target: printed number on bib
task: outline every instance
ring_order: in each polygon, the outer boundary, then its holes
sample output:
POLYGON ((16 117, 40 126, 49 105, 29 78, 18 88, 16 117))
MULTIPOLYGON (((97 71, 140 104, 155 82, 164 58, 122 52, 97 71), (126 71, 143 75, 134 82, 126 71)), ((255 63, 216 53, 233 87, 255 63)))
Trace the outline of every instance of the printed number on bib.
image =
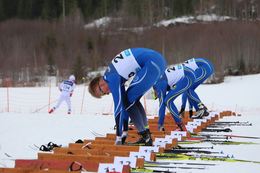
POLYGON ((113 60, 115 63, 119 63, 117 62, 124 59, 125 58, 121 55, 123 54, 121 54, 117 55, 113 60))
POLYGON ((137 69, 140 69, 140 67, 132 53, 130 49, 128 49, 115 56, 115 57, 112 61, 112 63, 114 66, 119 75, 120 75, 126 79, 128 79, 136 74, 137 69))
POLYGON ((167 72, 170 72, 168 73, 176 71, 176 69, 179 70, 183 68, 183 66, 181 65, 175 65, 175 66, 167 68, 167 72))

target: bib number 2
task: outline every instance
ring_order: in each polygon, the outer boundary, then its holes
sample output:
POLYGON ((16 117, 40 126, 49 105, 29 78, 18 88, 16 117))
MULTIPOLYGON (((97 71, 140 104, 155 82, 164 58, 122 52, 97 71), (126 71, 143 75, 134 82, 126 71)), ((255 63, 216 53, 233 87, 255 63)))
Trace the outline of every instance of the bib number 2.
POLYGON ((136 68, 137 70, 139 66, 135 59, 135 58, 129 49, 128 49, 115 56, 113 60, 112 59, 112 63, 119 74, 126 79, 128 79, 136 74, 136 68))

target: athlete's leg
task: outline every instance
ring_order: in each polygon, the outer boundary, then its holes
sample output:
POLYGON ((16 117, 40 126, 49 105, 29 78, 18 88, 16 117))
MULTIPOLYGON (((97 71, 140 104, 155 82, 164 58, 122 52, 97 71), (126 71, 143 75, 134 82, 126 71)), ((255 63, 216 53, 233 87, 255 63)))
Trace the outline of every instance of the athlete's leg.
POLYGON ((195 71, 192 70, 193 74, 196 77, 195 80, 193 84, 187 92, 187 94, 190 105, 194 107, 197 112, 199 108, 199 104, 201 104, 201 101, 199 97, 195 91, 195 89, 201 84, 199 83, 202 78, 199 76, 205 76, 205 74, 204 70, 203 70, 199 68, 195 71))
POLYGON ((136 104, 142 117, 143 121, 143 125, 147 128, 148 127, 148 123, 145 110, 143 106, 140 101, 140 99, 137 103, 136 101, 136 104))
POLYGON ((179 113, 183 118, 185 114, 185 110, 187 101, 187 99, 189 103, 188 97, 186 92, 184 92, 181 97, 183 98, 181 99, 182 101, 181 109, 180 109, 179 113))
POLYGON ((199 97, 195 91, 194 92, 194 88, 193 90, 192 88, 187 91, 188 98, 189 96, 189 101, 192 106, 194 106, 195 110, 198 110, 198 108, 201 103, 201 101, 199 97))
POLYGON ((60 104, 64 101, 64 96, 62 95, 61 94, 57 103, 53 108, 54 110, 58 108, 59 108, 60 104))
POLYGON ((128 103, 129 103, 128 110, 130 109, 130 110, 134 109, 134 110, 130 112, 134 112, 138 115, 132 115, 131 119, 132 119, 135 124, 135 121, 140 121, 140 126, 138 130, 141 137, 138 141, 134 142, 137 144, 143 143, 146 145, 152 145, 152 141, 150 132, 148 128, 146 130, 147 122, 146 115, 144 110, 143 107, 139 101, 140 98, 158 81, 160 77, 163 73, 165 69, 165 65, 163 60, 162 62, 155 60, 157 61, 147 61, 143 67, 142 68, 142 69, 137 72, 127 91, 127 95, 128 103), (132 117, 135 116, 137 117, 132 117))
POLYGON ((191 103, 189 99, 188 98, 189 108, 189 117, 191 118, 193 114, 193 107, 194 107, 192 103, 191 103))
POLYGON ((190 91, 190 95, 189 100, 192 104, 196 110, 197 111, 199 110, 199 106, 203 104, 202 103, 199 97, 195 91, 196 88, 200 85, 212 75, 214 71, 214 68, 212 63, 206 59, 202 58, 198 58, 197 57, 196 62, 199 67, 195 72, 196 79, 193 85, 189 91, 190 91))
MULTIPOLYGON (((126 109, 128 110, 133 106, 135 107, 131 109, 131 113, 132 112, 139 112, 136 116, 141 116, 137 118, 135 118, 142 122, 138 123, 143 125, 144 126, 139 128, 143 130, 147 124, 146 114, 142 105, 139 100, 157 81, 161 75, 162 71, 161 67, 160 67, 152 61, 148 61, 145 65, 140 71, 139 70, 127 90, 127 96, 129 104, 128 108, 126 109), (139 109, 134 111, 132 109, 139 109)), ((130 115, 132 120, 134 115, 130 115)))
POLYGON ((176 83, 175 87, 169 91, 165 98, 164 103, 165 101, 166 105, 170 112, 176 123, 176 124, 180 124, 182 121, 180 117, 179 118, 179 113, 174 103, 174 100, 181 94, 186 91, 190 87, 192 83, 191 79, 185 77, 180 80, 180 81, 176 83))
POLYGON ((182 102, 181 109, 185 110, 187 101, 188 99, 187 93, 185 91, 182 95, 182 102))
POLYGON ((66 103, 67 103, 68 109, 68 114, 72 113, 71 112, 71 101, 70 96, 68 96, 64 98, 66 103))
MULTIPOLYGON (((128 112, 130 117, 138 131, 139 132, 144 131, 145 129, 145 125, 146 127, 143 117, 147 118, 146 117, 146 115, 142 113, 139 109, 138 105, 136 103, 128 109, 128 112)), ((139 102, 140 104, 139 100, 137 103, 139 102)), ((146 122, 147 124, 147 119, 146 122)))

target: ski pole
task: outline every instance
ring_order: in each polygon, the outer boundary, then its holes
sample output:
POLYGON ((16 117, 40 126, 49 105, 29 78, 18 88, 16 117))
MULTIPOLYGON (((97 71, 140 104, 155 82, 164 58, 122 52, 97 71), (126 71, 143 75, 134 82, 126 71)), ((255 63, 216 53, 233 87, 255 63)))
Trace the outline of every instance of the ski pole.
MULTIPOLYGON (((39 108, 38 107, 35 111, 31 112, 34 113, 38 112, 43 109, 47 107, 48 105, 49 107, 49 103, 45 105, 39 108)), ((57 99, 53 101, 50 103, 51 104, 57 101, 57 99)))

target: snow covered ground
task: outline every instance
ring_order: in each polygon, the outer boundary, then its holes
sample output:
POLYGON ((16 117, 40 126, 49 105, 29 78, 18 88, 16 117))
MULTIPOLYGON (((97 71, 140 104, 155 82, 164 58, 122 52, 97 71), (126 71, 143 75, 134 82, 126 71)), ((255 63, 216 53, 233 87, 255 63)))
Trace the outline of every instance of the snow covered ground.
MULTIPOLYGON (((0 88, 0 167, 14 167, 14 159, 36 159, 38 151, 35 150, 34 144, 38 146, 52 142, 66 146, 70 143, 74 142, 78 139, 94 139, 93 131, 103 134, 113 132, 114 121, 112 113, 112 100, 111 96, 107 96, 103 99, 99 100, 92 97, 88 94, 86 87, 82 85, 77 87, 72 98, 73 114, 69 115, 66 114, 66 105, 61 106, 54 114, 50 115, 47 112, 47 104, 49 88, 9 88, 9 94, 11 95, 9 112, 6 112, 6 88, 0 88)), ((254 75, 230 77, 225 78, 224 83, 211 85, 203 85, 198 88, 197 91, 204 103, 212 110, 220 111, 225 110, 231 110, 243 115, 223 119, 229 121, 250 121, 254 126, 244 127, 232 127, 233 132, 231 134, 256 136, 260 136, 260 114, 260 106, 259 102, 260 94, 258 90, 260 86, 260 74, 254 75)), ((259 144, 245 145, 225 145, 213 146, 217 150, 229 154, 234 155, 234 158, 260 161, 260 140, 246 139, 240 139, 238 140, 251 141, 259 144)), ((216 162, 217 166, 211 167, 204 170, 186 170, 183 172, 205 172, 209 173, 222 172, 234 172, 240 173, 248 172, 252 173, 260 171, 260 164, 248 163, 241 163, 237 162, 233 163, 216 162)), ((146 107, 148 114, 153 115, 157 114, 158 106, 157 101, 146 99, 146 107)), ((57 89, 53 89, 51 99, 54 103, 60 94, 57 89)), ((180 100, 175 101, 179 107, 180 100)), ((179 173, 184 170, 178 170, 179 173)))

